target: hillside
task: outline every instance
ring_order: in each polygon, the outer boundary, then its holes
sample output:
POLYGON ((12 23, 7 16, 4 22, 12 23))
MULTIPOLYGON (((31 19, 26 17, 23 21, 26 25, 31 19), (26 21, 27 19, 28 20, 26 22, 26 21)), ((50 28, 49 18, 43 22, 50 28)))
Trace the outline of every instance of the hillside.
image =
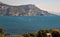
POLYGON ((0 16, 54 16, 52 15, 56 16, 55 15, 50 13, 47 11, 42 10, 35 6, 36 5, 31 4, 18 6, 12 6, 5 4, 4 4, 0 2, 0 16))

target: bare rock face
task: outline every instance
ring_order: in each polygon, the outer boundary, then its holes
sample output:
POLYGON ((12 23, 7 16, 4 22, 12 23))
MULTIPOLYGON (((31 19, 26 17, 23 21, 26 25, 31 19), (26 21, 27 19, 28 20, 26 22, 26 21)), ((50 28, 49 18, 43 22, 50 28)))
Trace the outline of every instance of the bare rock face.
POLYGON ((49 13, 46 11, 40 9, 34 5, 32 4, 25 5, 17 6, 12 6, 4 4, 0 2, 0 16, 53 16, 54 14, 49 13))

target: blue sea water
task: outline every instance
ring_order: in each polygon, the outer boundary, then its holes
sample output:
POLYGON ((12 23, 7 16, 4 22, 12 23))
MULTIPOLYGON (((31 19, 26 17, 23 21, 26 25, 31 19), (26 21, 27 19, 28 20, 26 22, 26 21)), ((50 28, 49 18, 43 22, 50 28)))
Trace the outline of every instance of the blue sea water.
POLYGON ((21 34, 29 32, 35 32, 41 29, 60 29, 60 16, 17 16, 19 17, 13 16, 0 16, 0 28, 3 28, 5 32, 5 33, 9 33, 15 35, 21 34))

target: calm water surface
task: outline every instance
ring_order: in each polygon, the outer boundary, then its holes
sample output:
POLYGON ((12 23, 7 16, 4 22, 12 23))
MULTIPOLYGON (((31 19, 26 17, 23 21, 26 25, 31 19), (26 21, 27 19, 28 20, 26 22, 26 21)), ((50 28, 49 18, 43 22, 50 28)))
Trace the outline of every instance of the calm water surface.
POLYGON ((17 16, 19 17, 13 16, 15 17, 11 16, 0 16, 0 27, 4 29, 6 33, 15 34, 13 35, 17 34, 21 34, 29 32, 35 32, 41 29, 60 29, 60 16, 17 16))

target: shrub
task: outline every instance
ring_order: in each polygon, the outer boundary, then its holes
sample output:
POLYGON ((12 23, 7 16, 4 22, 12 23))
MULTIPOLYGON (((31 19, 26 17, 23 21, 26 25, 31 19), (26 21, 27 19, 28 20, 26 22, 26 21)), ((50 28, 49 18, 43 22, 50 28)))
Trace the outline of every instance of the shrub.
POLYGON ((0 34, 3 34, 4 32, 4 31, 1 27, 0 29, 0 34))
POLYGON ((28 34, 23 34, 24 37, 30 37, 30 35, 28 34))
POLYGON ((47 35, 46 36, 46 31, 44 30, 40 30, 39 32, 38 30, 37 37, 46 37, 47 35))
POLYGON ((60 37, 60 35, 57 31, 53 31, 52 33, 52 37, 60 37))
POLYGON ((33 37, 37 37, 37 33, 36 32, 32 32, 27 34, 29 34, 29 35, 33 37))

